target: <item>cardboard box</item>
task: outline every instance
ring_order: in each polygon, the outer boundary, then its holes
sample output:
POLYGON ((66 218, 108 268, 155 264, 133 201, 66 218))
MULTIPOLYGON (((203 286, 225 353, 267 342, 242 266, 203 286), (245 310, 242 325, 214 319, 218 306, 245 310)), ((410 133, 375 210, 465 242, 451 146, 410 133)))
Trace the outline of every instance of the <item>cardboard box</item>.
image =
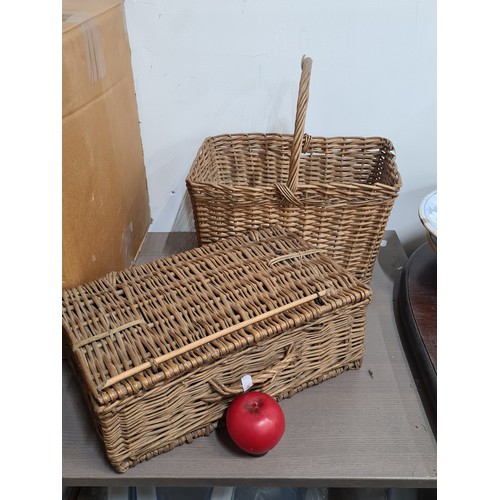
POLYGON ((151 221, 147 185, 128 38, 122 0, 63 0, 62 46, 62 159, 62 233, 63 239, 62 285, 64 289, 101 277, 111 271, 119 271, 131 265, 139 252, 151 221))

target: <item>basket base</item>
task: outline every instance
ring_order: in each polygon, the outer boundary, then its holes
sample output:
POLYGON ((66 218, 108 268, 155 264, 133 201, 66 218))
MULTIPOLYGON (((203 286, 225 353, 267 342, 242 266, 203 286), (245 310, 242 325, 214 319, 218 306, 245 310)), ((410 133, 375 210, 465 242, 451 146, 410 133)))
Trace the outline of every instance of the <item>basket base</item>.
MULTIPOLYGON (((114 470, 119 473, 123 473, 132 467, 149 460, 163 453, 170 451, 179 446, 192 443, 196 438, 209 436, 215 430, 224 426, 223 420, 220 420, 209 425, 204 426, 197 430, 179 438, 168 445, 148 453, 136 457, 132 457, 122 462, 114 462, 112 457, 107 456, 114 470)), ((289 398, 308 388, 319 384, 327 380, 335 377, 348 370, 358 370, 362 367, 362 358, 354 360, 343 367, 334 369, 315 378, 305 382, 300 385, 289 390, 278 394, 270 394, 278 401, 289 398)))

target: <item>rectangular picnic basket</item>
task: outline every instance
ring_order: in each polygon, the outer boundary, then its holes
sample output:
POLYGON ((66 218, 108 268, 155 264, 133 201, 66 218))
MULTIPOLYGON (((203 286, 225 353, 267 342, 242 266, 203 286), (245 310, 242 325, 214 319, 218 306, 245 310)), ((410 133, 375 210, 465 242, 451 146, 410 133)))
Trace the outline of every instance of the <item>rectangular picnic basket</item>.
POLYGON ((327 249, 336 260, 356 277, 369 284, 385 227, 401 186, 392 142, 382 137, 311 137, 304 133, 312 60, 304 56, 299 89, 294 134, 228 134, 206 138, 199 150, 186 179, 199 244, 205 244, 255 228, 267 223, 276 223, 297 233, 313 245, 327 249))
POLYGON ((118 473, 214 430, 232 399, 242 391, 241 379, 245 374, 252 377, 253 389, 265 392, 279 400, 348 370, 360 368, 363 358, 367 308, 371 298, 371 289, 337 264, 323 251, 312 247, 294 234, 277 226, 268 226, 122 271, 110 273, 101 279, 63 291, 62 317, 64 336, 70 351, 68 361, 81 387, 111 465, 118 473))

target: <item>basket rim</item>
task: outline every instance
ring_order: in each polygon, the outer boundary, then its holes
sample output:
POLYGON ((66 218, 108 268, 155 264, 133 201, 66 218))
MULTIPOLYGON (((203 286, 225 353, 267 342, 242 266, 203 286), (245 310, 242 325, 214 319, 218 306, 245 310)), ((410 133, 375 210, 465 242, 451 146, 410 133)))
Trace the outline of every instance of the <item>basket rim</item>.
MULTIPOLYGON (((325 184, 320 183, 298 184, 297 191, 304 190, 318 190, 323 191, 329 188, 357 189, 361 186, 374 191, 378 191, 382 188, 385 190, 389 189, 393 191, 397 194, 402 186, 401 176, 397 175, 397 182, 393 185, 377 182, 373 184, 368 184, 348 182, 333 182, 325 184)), ((238 189, 243 188, 247 191, 253 192, 256 194, 269 191, 270 192, 275 192, 276 188, 276 183, 262 185, 258 187, 249 186, 248 184, 231 182, 213 181, 197 181, 187 177, 186 184, 193 186, 209 186, 211 187, 224 186, 225 189, 237 191, 238 189)))
MULTIPOLYGON (((207 136, 203 141, 203 142, 211 140, 238 136, 245 137, 249 137, 253 136, 260 137, 283 137, 292 139, 294 135, 290 133, 270 132, 232 132, 230 133, 226 133, 207 136)), ((332 136, 318 135, 311 135, 305 134, 313 140, 319 139, 320 140, 334 140, 353 141, 357 140, 370 141, 378 140, 389 143, 393 145, 392 141, 386 137, 381 135, 363 136, 359 136, 355 135, 351 136, 341 135, 332 136)))
MULTIPOLYGON (((244 187, 249 192, 270 192, 274 191, 276 183, 265 184, 255 187, 242 182, 223 181, 212 179, 204 171, 204 175, 199 175, 200 168, 197 163, 204 150, 208 148, 209 154, 215 151, 217 155, 217 146, 213 144, 222 140, 229 140, 245 137, 252 137, 258 140, 264 140, 268 138, 277 138, 286 139, 287 146, 292 144, 293 134, 282 134, 272 132, 264 133, 220 134, 206 137, 199 148, 184 182, 189 187, 206 185, 212 187, 223 186, 229 190, 233 185, 236 189, 244 187)), ((298 182, 297 189, 316 189, 320 191, 326 186, 337 188, 349 188, 353 189, 362 187, 371 191, 378 191, 382 188, 392 190, 396 195, 403 185, 401 176, 396 159, 395 149, 391 140, 382 136, 337 136, 333 137, 313 136, 308 136, 312 145, 316 141, 322 142, 326 141, 347 144, 351 142, 362 141, 367 143, 376 142, 380 145, 384 144, 389 147, 388 152, 392 156, 386 164, 387 170, 395 179, 393 184, 378 182, 371 184, 359 182, 348 182, 338 181, 327 183, 304 183, 298 182)), ((308 157, 308 153, 304 152, 302 157, 305 161, 308 157)), ((215 162, 214 157, 210 161, 215 162)))

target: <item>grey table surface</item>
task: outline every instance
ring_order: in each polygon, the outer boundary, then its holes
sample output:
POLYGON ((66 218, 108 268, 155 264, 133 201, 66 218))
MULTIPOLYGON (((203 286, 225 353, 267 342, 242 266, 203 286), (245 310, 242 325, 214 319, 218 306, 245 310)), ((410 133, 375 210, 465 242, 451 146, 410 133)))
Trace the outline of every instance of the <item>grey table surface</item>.
MULTIPOLYGON (((402 269, 407 258, 395 231, 386 231, 371 282, 373 297, 367 313, 366 352, 360 370, 349 371, 280 402, 286 417, 286 432, 278 446, 263 456, 253 457, 239 453, 226 443, 222 434, 217 430, 207 437, 202 437, 136 466, 121 474, 115 472, 108 463, 77 384, 64 359, 62 366, 62 486, 284 486, 437 488, 436 438, 415 378, 399 332, 395 304, 395 293, 402 269)), ((182 251, 195 245, 194 233, 149 233, 136 264, 182 251)))

